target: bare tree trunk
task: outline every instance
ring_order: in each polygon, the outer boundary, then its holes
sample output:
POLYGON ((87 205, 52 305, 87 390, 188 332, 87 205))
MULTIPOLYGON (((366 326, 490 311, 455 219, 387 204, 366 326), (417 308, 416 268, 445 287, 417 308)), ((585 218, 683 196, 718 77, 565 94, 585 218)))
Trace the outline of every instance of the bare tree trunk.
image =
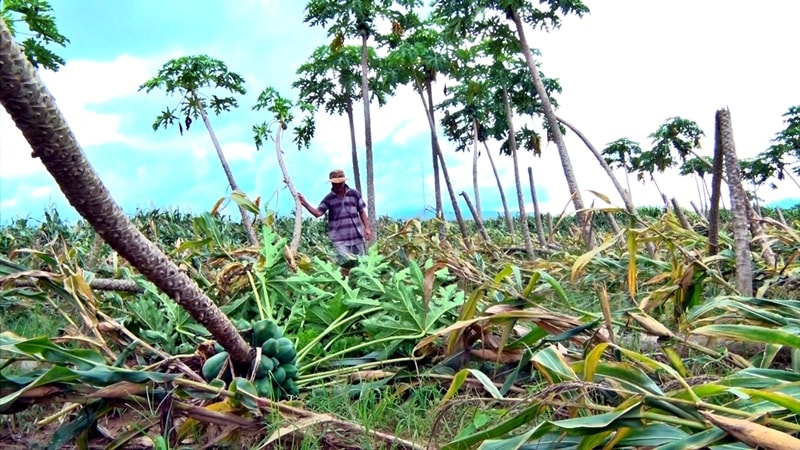
POLYGON ((517 196, 519 208, 519 217, 526 251, 530 257, 535 257, 529 229, 527 214, 525 208, 518 164, 516 136, 513 125, 513 116, 508 98, 507 89, 503 86, 503 100, 508 124, 509 142, 513 163, 517 196))
POLYGON ((504 213, 507 229, 513 241, 515 233, 512 216, 508 206, 502 183, 499 176, 494 162, 488 147, 488 145, 484 140, 484 145, 497 185, 504 211, 504 213))
MULTIPOLYGON (((607 211, 605 214, 606 214, 607 221, 608 220, 614 234, 616 235, 620 233, 621 231, 620 227, 612 213, 607 211)), ((620 247, 625 247, 624 243, 620 242, 620 247)))
POLYGON ((369 244, 370 245, 376 242, 378 232, 375 199, 374 164, 371 129, 370 106, 370 99, 368 77, 368 33, 362 34, 362 48, 361 57, 362 95, 365 126, 366 172, 367 170, 367 178, 368 218, 372 235, 369 244))
MULTIPOLYGON (((436 134, 435 123, 431 128, 431 143, 432 163, 434 182, 435 206, 437 219, 437 226, 440 243, 446 238, 445 224, 442 195, 438 154, 434 142, 438 139, 436 134)), ((428 99, 428 103, 432 108, 433 103, 432 88, 430 81, 426 80, 425 86, 428 99)))
POLYGON ((787 222, 782 213, 782 212, 781 208, 777 207, 776 206, 776 211, 777 217, 781 224, 788 226, 787 222))
POLYGON ((295 188, 285 164, 283 157, 283 152, 281 146, 281 141, 283 133, 283 128, 279 126, 276 133, 275 140, 275 146, 277 159, 286 184, 295 202, 294 213, 295 217, 292 238, 289 247, 293 255, 298 251, 302 231, 302 207, 295 188))
POLYGON ((715 123, 715 143, 713 161, 711 172, 712 176, 712 186, 708 217, 708 256, 715 256, 719 251, 719 217, 721 193, 721 184, 723 176, 723 172, 724 156, 722 148, 720 121, 717 119, 715 123))
POLYGON ((635 209, 631 197, 630 191, 623 188, 616 176, 614 175, 613 170, 608 164, 601 154, 591 143, 585 135, 578 130, 578 129, 562 118, 557 116, 557 120, 575 133, 582 141, 597 160, 605 172, 620 195, 623 201, 627 211, 631 214, 635 214, 635 209))
POLYGON ((717 110, 716 118, 721 136, 721 146, 724 157, 727 179, 729 187, 732 207, 733 227, 736 261, 736 276, 737 288, 742 296, 753 296, 751 254, 749 245, 750 239, 747 214, 747 199, 741 183, 738 161, 735 148, 730 113, 727 109, 717 110))
POLYGON ((672 203, 676 216, 677 216, 682 227, 687 230, 691 230, 692 229, 691 225, 685 215, 676 198, 672 197, 672 203))
POLYGON ((692 201, 690 201, 690 205, 691 205, 695 213, 700 217, 704 217, 703 211, 692 201))
MULTIPOLYGON (((480 193, 478 181, 478 128, 477 121, 473 118, 473 129, 474 133, 473 144, 473 166, 472 171, 474 191, 475 201, 475 207, 478 217, 482 218, 482 214, 480 197, 480 193)), ((432 103, 429 98, 429 103, 432 107, 432 103)))
POLYGON ((352 103, 352 100, 348 97, 346 108, 350 133, 351 143, 351 156, 353 168, 353 177, 355 181, 356 190, 360 193, 362 193, 361 177, 359 168, 357 146, 352 103))
POLYGON ((250 348, 227 317, 199 288, 196 283, 139 231, 133 225, 121 209, 114 201, 86 157, 53 98, 39 79, 33 67, 23 54, 12 37, 4 21, 0 19, 0 102, 20 129, 33 150, 33 156, 38 157, 55 180, 69 202, 108 244, 149 280, 185 309, 191 316, 207 329, 230 354, 234 361, 244 363, 250 360, 250 348))
POLYGON ((471 213, 476 224, 476 227, 484 240, 487 242, 491 241, 486 231, 482 221, 476 209, 473 205, 468 195, 465 191, 462 191, 460 195, 463 197, 471 213))
POLYGON ((423 88, 419 80, 416 80, 417 91, 421 100, 431 129, 434 149, 437 155, 441 170, 451 201, 459 228, 463 239, 467 248, 471 248, 471 241, 458 203, 457 198, 448 174, 445 161, 439 144, 438 137, 435 132, 435 120, 433 110, 433 105, 428 105, 423 94, 423 88))
MULTIPOLYGON (((233 176, 232 172, 228 164, 209 119, 204 108, 199 108, 202 119, 209 134, 221 164, 230 186, 233 191, 241 191, 233 176)), ((247 234, 250 244, 254 246, 259 246, 259 241, 254 230, 248 214, 244 207, 239 204, 238 208, 242 217, 242 222, 247 234)), ((192 94, 196 99, 196 96, 193 92, 192 94)))
POLYGON ((548 235, 553 234, 554 232, 553 218, 552 214, 548 213, 546 213, 546 220, 548 232, 548 235))
POLYGON ((537 238, 540 246, 544 247, 546 244, 546 239, 544 233, 542 222, 541 213, 539 208, 538 199, 536 192, 532 171, 532 169, 529 165, 528 170, 527 168, 532 199, 534 210, 535 222, 536 226, 537 238))
POLYGON ((754 242, 758 242, 761 249, 761 256, 767 266, 774 269, 777 265, 777 259, 769 244, 770 237, 765 232, 761 224, 761 216, 755 212, 751 203, 748 201, 745 205, 750 229, 754 242))
MULTIPOLYGON (((564 142, 559 123, 538 71, 529 45, 525 37, 522 23, 518 11, 515 7, 511 7, 512 18, 516 26, 521 48, 534 83, 534 87, 541 102, 542 109, 559 152, 562 166, 579 223, 584 224, 585 220, 584 205, 566 146, 564 142)), ((582 227, 583 238, 587 248, 591 249, 594 245, 591 235, 587 232, 586 227, 582 227)))

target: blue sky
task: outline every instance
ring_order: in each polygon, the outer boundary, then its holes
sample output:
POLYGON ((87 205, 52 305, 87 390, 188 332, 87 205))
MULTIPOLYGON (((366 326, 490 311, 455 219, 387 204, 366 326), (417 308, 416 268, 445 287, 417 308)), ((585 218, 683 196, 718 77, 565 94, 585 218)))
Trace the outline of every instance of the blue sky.
MULTIPOLYGON (((302 23, 305 2, 290 0, 191 1, 147 0, 128 2, 52 0, 60 31, 72 41, 58 52, 68 63, 58 73, 42 72, 41 77, 52 92, 87 155, 118 203, 130 214, 138 208, 176 208, 197 213, 207 210, 230 192, 208 135, 199 120, 183 137, 174 129, 152 131, 153 118, 166 106, 174 106, 176 100, 156 91, 146 94, 136 90, 168 60, 182 55, 207 54, 221 60, 246 79, 247 95, 239 97, 240 109, 210 118, 239 184, 252 199, 260 195, 267 206, 283 215, 291 212, 292 200, 283 183, 272 143, 256 152, 250 127, 269 118, 251 109, 259 92, 270 85, 292 99, 296 68, 320 45, 329 43, 325 30, 302 23)), ((799 59, 792 57, 800 2, 773 0, 768 8, 756 9, 753 3, 718 0, 657 2, 626 0, 607 2, 586 0, 592 12, 583 18, 567 18, 561 28, 550 33, 528 30, 529 43, 542 51, 542 70, 562 83, 559 115, 579 127, 598 149, 619 137, 630 137, 648 148, 648 135, 669 117, 680 116, 696 121, 706 132, 702 154, 711 154, 715 110, 730 107, 739 157, 755 156, 783 126, 781 116, 790 106, 800 104, 799 59)), ((422 214, 433 205, 429 131, 418 96, 405 87, 384 108, 372 107, 377 214, 404 216, 422 214)), ((77 217, 41 164, 30 157, 29 147, 4 111, 0 111, 0 222, 19 217, 40 217, 48 205, 55 205, 63 217, 77 217)), ((346 117, 317 115, 317 133, 310 149, 295 150, 288 135, 283 144, 287 167, 298 189, 312 201, 322 198, 330 186, 324 181, 331 168, 342 168, 352 175, 346 117)), ((532 166, 542 209, 558 214, 570 201, 555 147, 551 143, 540 158, 522 154, 520 163, 523 178, 532 166)), ((622 203, 580 140, 569 132, 565 138, 586 204, 604 205, 590 191, 605 193, 618 205, 622 203)), ((446 142, 444 149, 456 192, 467 191, 472 198, 471 154, 456 154, 446 142)), ((484 214, 492 217, 501 205, 486 155, 480 155, 480 193, 484 214)), ((662 189, 688 207, 690 201, 699 202, 694 181, 669 173, 657 178, 662 189)), ((498 164, 507 195, 516 210, 512 161, 497 156, 498 142, 488 144, 498 164)), ((631 180, 635 204, 661 204, 655 186, 631 180)), ((762 189, 759 194, 768 202, 800 198, 800 189, 787 181, 777 190, 762 189)), ((363 177, 364 155, 363 111, 356 109, 356 126, 363 177)), ((236 216, 236 209, 229 205, 224 212, 236 216)), ((530 213, 530 193, 526 186, 525 197, 530 213)))

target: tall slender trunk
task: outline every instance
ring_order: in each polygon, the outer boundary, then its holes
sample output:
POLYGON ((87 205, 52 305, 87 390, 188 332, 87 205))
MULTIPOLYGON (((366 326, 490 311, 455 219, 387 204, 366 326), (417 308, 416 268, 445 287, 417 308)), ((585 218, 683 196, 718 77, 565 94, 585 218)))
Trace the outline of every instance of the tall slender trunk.
POLYGON ((352 102, 351 98, 349 96, 346 105, 346 111, 348 119, 351 143, 351 156, 353 168, 353 176, 355 183, 356 190, 360 193, 362 193, 361 177, 359 168, 357 147, 352 102))
POLYGON ((530 257, 534 257, 534 251, 531 239, 528 223, 528 217, 525 208, 520 176, 517 152, 517 146, 515 133, 513 125, 513 117, 508 96, 507 89, 503 86, 503 99, 508 126, 509 140, 509 147, 511 151, 514 170, 514 174, 519 210, 519 217, 523 235, 524 243, 526 251, 530 257))
POLYGON ((276 156, 285 182, 295 202, 294 212, 295 218, 292 237, 289 248, 293 254, 298 251, 302 230, 302 207, 295 188, 283 158, 283 152, 281 147, 281 143, 283 132, 283 128, 279 126, 276 133, 275 140, 275 144, 276 156))
POLYGON ((368 34, 364 33, 362 37, 362 52, 361 56, 362 82, 362 94, 365 128, 365 138, 367 182, 368 214, 368 218, 372 235, 369 244, 374 243, 377 239, 377 223, 375 199, 374 168, 371 128, 370 109, 370 94, 368 82, 368 34))
POLYGON ((747 199, 741 183, 738 161, 735 148, 730 113, 727 109, 717 111, 716 118, 721 136, 722 151, 724 155, 725 167, 731 198, 736 264, 736 284, 741 296, 752 296, 753 292, 752 280, 752 260, 750 248, 750 232, 748 226, 747 209, 746 205, 747 199))
POLYGON ((484 147, 490 163, 498 188, 499 193, 504 211, 504 213, 507 229, 513 241, 513 239, 515 232, 512 215, 508 206, 503 186, 498 173, 494 162, 488 147, 488 145, 484 140, 484 147))
POLYGON ((632 201, 629 184, 627 190, 624 189, 617 178, 614 174, 612 169, 600 152, 595 148, 584 134, 574 126, 560 117, 556 119, 563 124, 578 136, 597 160, 605 172, 620 195, 623 201, 627 211, 631 214, 635 214, 635 208, 632 201))
POLYGON ((567 149, 561 132, 559 123, 538 71, 529 45, 526 39, 522 23, 517 8, 511 7, 512 18, 516 26, 521 48, 534 83, 534 88, 541 101, 542 109, 557 147, 564 173, 572 199, 578 221, 581 225, 583 239, 587 248, 591 249, 594 245, 589 227, 585 227, 586 215, 583 210, 584 206, 578 185, 567 149))
POLYGON ((719 251, 719 216, 721 192, 721 186, 723 175, 723 167, 724 155, 722 149, 721 133, 719 120, 716 120, 715 127, 715 142, 712 169, 711 170, 712 179, 711 183, 712 185, 708 217, 708 256, 715 256, 719 251))
POLYGON ((546 244, 546 239, 544 233, 540 209, 539 210, 538 197, 536 191, 533 176, 532 169, 529 165, 528 170, 527 168, 532 199, 534 210, 535 222, 536 226, 537 238, 539 243, 543 248, 546 244))
POLYGON ((33 150, 33 156, 38 157, 55 180, 69 202, 107 243, 149 280, 185 309, 191 316, 207 329, 230 354, 234 360, 243 363, 249 361, 251 348, 224 314, 184 272, 138 230, 114 201, 89 162, 53 98, 13 39, 4 21, 0 20, 0 102, 20 129, 33 150))
MULTIPOLYGON (((437 227, 440 241, 444 240, 446 236, 443 208, 443 201, 442 196, 440 174, 438 156, 434 143, 437 139, 435 124, 431 128, 431 143, 432 165, 434 181, 435 208, 437 219, 437 227)), ((426 79, 425 86, 429 105, 433 105, 433 101, 432 88, 430 80, 426 79)))
MULTIPOLYGON (((241 191, 234 178, 209 119, 204 108, 199 108, 200 114, 210 137, 230 186, 233 191, 241 191)), ((259 246, 259 241, 254 231, 249 215, 242 205, 238 206, 242 219, 243 225, 246 231, 250 244, 254 246, 259 246)), ((190 94, 196 98, 196 94, 193 92, 190 94)))
POLYGON ((474 219, 477 229, 484 241, 489 242, 491 241, 486 230, 484 226, 481 218, 478 214, 476 209, 473 205, 468 195, 464 190, 460 194, 463 198, 474 219))
POLYGON ((471 248, 471 241, 459 206, 457 197, 453 188, 447 169, 446 165, 439 143, 438 137, 435 131, 435 121, 432 104, 428 104, 423 93, 424 88, 419 80, 415 80, 416 87, 432 132, 432 137, 434 150, 437 156, 454 211, 461 234, 467 248, 471 248))
POLYGON ((482 214, 478 178, 478 130, 477 122, 473 117, 473 163, 472 172, 475 203, 475 209, 477 213, 477 216, 482 218, 482 214))

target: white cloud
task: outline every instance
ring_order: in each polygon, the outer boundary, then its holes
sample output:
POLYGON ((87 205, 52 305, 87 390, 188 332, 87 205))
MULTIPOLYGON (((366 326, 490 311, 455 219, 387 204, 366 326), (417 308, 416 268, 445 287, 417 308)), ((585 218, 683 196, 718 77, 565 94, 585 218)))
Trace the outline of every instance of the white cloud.
MULTIPOLYGON (((82 147, 85 148, 111 142, 122 142, 124 138, 119 131, 121 117, 117 114, 100 113, 90 110, 90 106, 134 94, 143 80, 147 79, 152 65, 145 60, 135 58, 122 54, 113 61, 103 62, 83 60, 68 61, 57 73, 45 70, 40 72, 40 77, 58 104, 59 108, 82 147)), ((0 110, 0 178, 26 176, 46 170, 40 162, 30 157, 32 150, 5 110, 0 110)))
POLYGON ((31 190, 30 197, 35 199, 38 198, 45 198, 50 196, 53 190, 51 186, 41 186, 31 190))

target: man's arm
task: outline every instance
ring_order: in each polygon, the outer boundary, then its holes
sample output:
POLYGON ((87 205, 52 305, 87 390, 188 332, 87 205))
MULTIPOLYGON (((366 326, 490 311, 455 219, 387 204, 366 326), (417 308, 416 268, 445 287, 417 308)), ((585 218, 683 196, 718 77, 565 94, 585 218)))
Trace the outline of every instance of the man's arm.
POLYGON ((365 209, 362 209, 360 213, 360 217, 364 227, 365 236, 366 240, 370 240, 372 235, 371 230, 369 226, 369 223, 365 209))
POLYGON ((310 213, 315 217, 321 217, 324 213, 309 203, 302 194, 298 192, 297 197, 300 202, 306 209, 310 213))

